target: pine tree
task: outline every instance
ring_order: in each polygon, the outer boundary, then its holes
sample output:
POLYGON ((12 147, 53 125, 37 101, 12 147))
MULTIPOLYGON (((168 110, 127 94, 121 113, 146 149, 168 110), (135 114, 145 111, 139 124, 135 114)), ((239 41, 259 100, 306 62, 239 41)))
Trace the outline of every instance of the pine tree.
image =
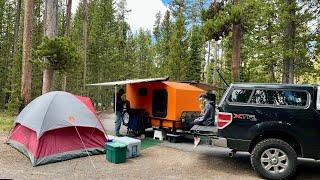
POLYGON ((88 38, 88 5, 87 0, 83 0, 83 4, 84 8, 83 11, 83 54, 83 65, 84 63, 83 72, 83 78, 82 93, 85 94, 86 94, 86 88, 87 70, 87 56, 88 38))
POLYGON ((285 0, 285 4, 282 5, 286 7, 284 11, 286 12, 285 19, 286 17, 285 27, 284 46, 284 50, 283 69, 283 73, 282 82, 285 83, 293 83, 294 81, 294 52, 295 48, 296 28, 295 20, 296 14, 296 10, 297 6, 295 0, 285 0))
POLYGON ((146 32, 141 29, 140 28, 137 38, 137 64, 136 64, 138 67, 136 74, 137 73, 139 78, 147 78, 152 76, 152 74, 154 67, 153 57, 151 37, 151 33, 147 31, 148 32, 146 32))
POLYGON ((179 81, 181 80, 185 80, 186 78, 186 70, 187 72, 186 66, 188 57, 187 52, 188 47, 187 38, 186 22, 185 15, 185 1, 175 0, 173 1, 172 1, 170 6, 173 13, 173 17, 175 21, 173 26, 172 35, 170 39, 170 50, 168 58, 169 75, 171 79, 179 81))
MULTIPOLYGON (((45 7, 45 18, 46 16, 45 22, 44 35, 50 38, 52 38, 56 37, 58 33, 57 30, 57 26, 58 0, 46 0, 45 7)), ((42 94, 44 94, 52 90, 53 88, 54 75, 54 71, 52 67, 48 66, 50 67, 46 67, 43 72, 43 79, 42 94)))
MULTIPOLYGON (((64 36, 68 38, 70 38, 71 24, 71 14, 72 0, 67 0, 67 6, 66 19, 65 28, 65 32, 64 36)), ((67 79, 67 75, 64 73, 61 78, 61 89, 64 91, 66 91, 67 79)))
POLYGON ((200 29, 198 26, 194 25, 193 25, 190 36, 190 43, 189 57, 186 66, 186 80, 195 80, 199 81, 201 77, 201 66, 203 61, 202 52, 202 46, 203 44, 200 29))
POLYGON ((33 4, 33 0, 28 1, 24 2, 24 23, 23 44, 23 48, 22 69, 22 76, 21 95, 24 106, 28 104, 31 99, 30 97, 31 95, 31 69, 30 64, 32 45, 32 20, 33 4))
POLYGON ((161 12, 159 12, 156 14, 156 18, 153 30, 153 34, 155 42, 154 45, 155 59, 154 59, 156 70, 156 76, 161 76, 162 74, 161 70, 162 60, 161 53, 162 49, 162 45, 161 28, 161 12))
MULTIPOLYGON (((35 0, 34 3, 33 19, 32 42, 33 50, 41 44, 44 37, 45 24, 44 20, 45 12, 44 14, 45 1, 41 0, 35 0)), ((43 82, 42 84, 43 78, 43 67, 41 67, 33 63, 32 64, 32 91, 31 96, 33 100, 35 98, 42 94, 42 90, 43 82)), ((32 60, 34 59, 32 55, 32 60)))
POLYGON ((21 21, 22 4, 21 0, 16 1, 15 12, 14 32, 14 36, 12 48, 12 58, 9 67, 9 75, 8 82, 10 85, 10 91, 5 93, 10 93, 9 97, 9 101, 5 100, 7 110, 11 113, 14 113, 19 107, 21 102, 19 101, 20 97, 20 84, 21 77, 20 73, 21 69, 20 70, 21 65, 20 54, 21 54, 20 50, 21 42, 21 31, 20 33, 21 21))
POLYGON ((169 66, 169 55, 172 49, 170 43, 173 29, 173 25, 171 21, 171 15, 169 11, 166 11, 162 22, 160 26, 160 33, 161 35, 159 41, 158 39, 159 49, 156 51, 158 51, 159 61, 157 66, 159 67, 159 71, 161 76, 169 76, 170 71, 169 66))

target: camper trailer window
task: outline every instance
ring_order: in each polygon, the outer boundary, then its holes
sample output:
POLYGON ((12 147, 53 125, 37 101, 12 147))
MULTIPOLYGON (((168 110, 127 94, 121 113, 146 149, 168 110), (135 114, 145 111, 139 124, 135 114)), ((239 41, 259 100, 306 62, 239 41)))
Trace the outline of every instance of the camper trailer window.
POLYGON ((138 95, 141 96, 147 96, 147 88, 139 88, 138 91, 138 95))
POLYGON ((156 117, 165 118, 167 115, 167 109, 168 95, 167 90, 163 89, 153 90, 152 108, 152 113, 154 117, 156 117))

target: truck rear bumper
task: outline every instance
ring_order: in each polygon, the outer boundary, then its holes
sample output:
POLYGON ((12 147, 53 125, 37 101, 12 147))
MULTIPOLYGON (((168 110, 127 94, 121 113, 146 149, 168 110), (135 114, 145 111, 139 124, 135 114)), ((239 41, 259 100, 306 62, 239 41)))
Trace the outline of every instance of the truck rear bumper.
POLYGON ((230 139, 219 137, 212 139, 212 145, 219 147, 221 147, 233 149, 240 151, 246 151, 246 153, 249 149, 250 142, 249 140, 231 139, 230 139))
POLYGON ((227 148, 228 146, 227 139, 225 138, 219 138, 215 139, 212 139, 212 143, 214 146, 227 148))

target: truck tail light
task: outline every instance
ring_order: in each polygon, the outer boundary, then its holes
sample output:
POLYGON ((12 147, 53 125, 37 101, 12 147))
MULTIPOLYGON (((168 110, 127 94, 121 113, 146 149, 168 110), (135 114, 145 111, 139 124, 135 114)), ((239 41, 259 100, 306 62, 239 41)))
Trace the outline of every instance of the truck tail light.
POLYGON ((219 112, 217 116, 218 121, 217 123, 218 129, 222 129, 229 125, 232 121, 232 115, 231 113, 219 112))

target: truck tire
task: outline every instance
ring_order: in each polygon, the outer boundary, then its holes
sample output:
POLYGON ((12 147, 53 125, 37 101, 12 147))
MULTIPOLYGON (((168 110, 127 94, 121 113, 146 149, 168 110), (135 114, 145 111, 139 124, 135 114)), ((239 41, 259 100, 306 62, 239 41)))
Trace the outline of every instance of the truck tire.
POLYGON ((268 179, 290 179, 295 173, 297 165, 297 155, 295 151, 289 144, 282 140, 270 138, 263 140, 256 145, 253 150, 251 156, 251 163, 255 171, 262 177, 268 179))

